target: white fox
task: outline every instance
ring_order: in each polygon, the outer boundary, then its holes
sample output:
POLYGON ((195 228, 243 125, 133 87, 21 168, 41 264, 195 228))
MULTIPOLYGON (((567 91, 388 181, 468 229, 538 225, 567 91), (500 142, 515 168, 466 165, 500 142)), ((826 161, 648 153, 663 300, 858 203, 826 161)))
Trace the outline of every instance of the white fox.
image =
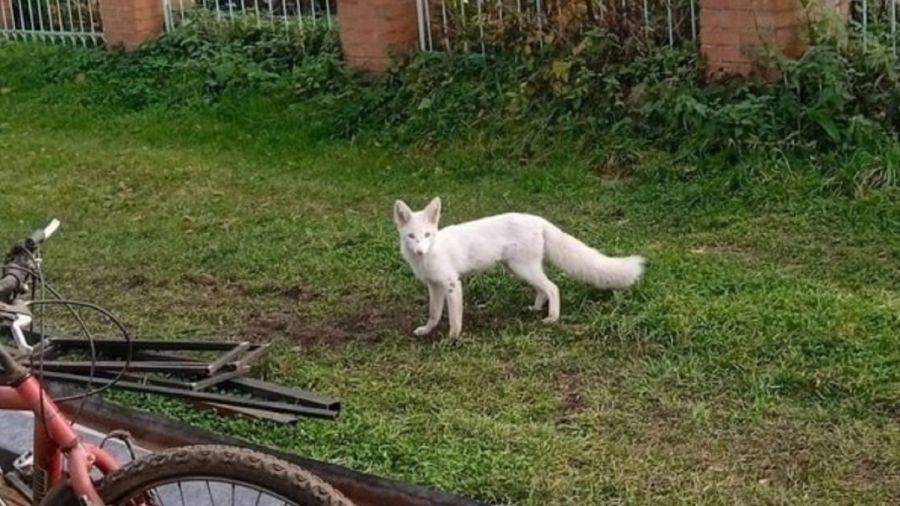
POLYGON ((395 202, 393 215, 399 235, 401 253, 418 279, 427 285, 430 298, 428 323, 415 329, 413 334, 420 336, 430 333, 440 322, 446 300, 449 316, 449 337, 457 337, 462 330, 463 294, 460 277, 468 273, 486 269, 502 263, 538 292, 531 310, 540 311, 549 301, 549 310, 544 322, 556 322, 560 314, 559 288, 544 274, 543 261, 548 261, 573 277, 602 289, 626 288, 636 282, 643 272, 644 258, 640 256, 618 258, 608 257, 564 232, 544 218, 532 215, 513 213, 497 215, 438 229, 442 202, 436 197, 423 211, 414 212, 401 200, 395 202))

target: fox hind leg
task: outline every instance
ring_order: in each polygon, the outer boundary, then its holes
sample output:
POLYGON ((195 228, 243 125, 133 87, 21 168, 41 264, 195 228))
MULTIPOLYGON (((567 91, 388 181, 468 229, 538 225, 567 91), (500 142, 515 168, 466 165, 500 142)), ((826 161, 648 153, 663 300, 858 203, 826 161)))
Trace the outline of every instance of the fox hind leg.
POLYGON ((534 308, 541 309, 545 302, 549 302, 548 316, 543 321, 550 323, 557 321, 560 313, 560 300, 558 287, 544 274, 542 262, 538 259, 534 260, 520 260, 508 262, 508 266, 513 272, 537 291, 534 308))
POLYGON ((536 293, 535 300, 533 305, 529 306, 529 309, 533 311, 541 311, 547 303, 548 301, 546 294, 542 290, 536 289, 536 293))

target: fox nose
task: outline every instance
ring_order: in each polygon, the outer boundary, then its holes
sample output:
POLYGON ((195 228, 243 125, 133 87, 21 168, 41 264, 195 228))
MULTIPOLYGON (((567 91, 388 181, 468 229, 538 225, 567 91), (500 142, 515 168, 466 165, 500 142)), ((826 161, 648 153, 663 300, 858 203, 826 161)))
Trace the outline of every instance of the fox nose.
POLYGON ((420 248, 416 248, 415 253, 416 251, 416 254, 421 256, 422 255, 424 254, 424 249, 420 248))

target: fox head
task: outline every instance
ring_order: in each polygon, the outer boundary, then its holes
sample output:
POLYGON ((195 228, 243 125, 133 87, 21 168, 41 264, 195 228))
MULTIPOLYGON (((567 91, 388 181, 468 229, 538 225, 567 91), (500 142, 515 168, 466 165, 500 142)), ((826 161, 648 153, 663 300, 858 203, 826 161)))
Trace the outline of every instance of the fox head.
POLYGON ((395 223, 400 237, 401 246, 417 256, 425 256, 430 250, 437 233, 441 210, 441 199, 437 196, 421 211, 413 212, 406 203, 400 200, 395 201, 393 214, 395 223))

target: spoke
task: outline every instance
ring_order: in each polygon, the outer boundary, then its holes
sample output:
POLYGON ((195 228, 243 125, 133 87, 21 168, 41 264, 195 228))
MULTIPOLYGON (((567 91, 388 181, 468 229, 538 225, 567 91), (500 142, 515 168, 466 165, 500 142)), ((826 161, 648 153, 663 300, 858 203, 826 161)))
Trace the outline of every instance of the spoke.
POLYGON ((215 506, 215 500, 214 500, 209 481, 207 480, 205 481, 211 503, 212 506, 215 506))
POLYGON ((186 504, 183 489, 182 484, 180 481, 177 483, 180 495, 182 506, 186 506, 186 504))

